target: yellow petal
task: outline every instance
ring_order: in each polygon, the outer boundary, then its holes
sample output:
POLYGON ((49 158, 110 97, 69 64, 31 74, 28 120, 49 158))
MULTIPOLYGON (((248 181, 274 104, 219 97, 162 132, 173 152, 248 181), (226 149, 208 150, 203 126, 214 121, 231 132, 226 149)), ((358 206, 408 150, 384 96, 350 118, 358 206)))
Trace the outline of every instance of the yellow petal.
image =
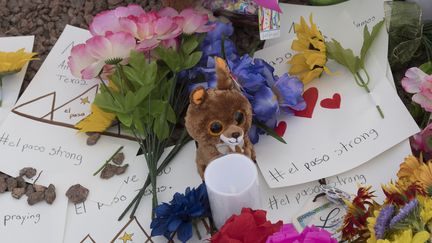
POLYGON ((411 242, 414 243, 422 243, 427 242, 428 238, 429 240, 430 234, 426 231, 422 231, 417 233, 416 233, 413 238, 411 242))
POLYGON ((75 127, 79 129, 80 132, 102 132, 104 131, 111 126, 112 123, 115 119, 116 115, 112 113, 106 112, 101 109, 96 105, 92 104, 91 108, 92 112, 91 114, 76 124, 75 127))
POLYGON ((323 67, 326 63, 327 60, 325 55, 324 55, 319 52, 308 52, 310 53, 305 53, 306 63, 307 64, 309 65, 310 69, 312 69, 316 66, 320 66, 323 67))
POLYGON ((314 70, 307 72, 303 79, 300 80, 305 84, 309 83, 310 81, 314 80, 314 79, 319 77, 323 71, 323 69, 321 68, 315 68, 314 70))
POLYGON ((23 48, 15 52, 0 52, 0 75, 2 74, 20 71, 22 68, 28 61, 36 59, 38 59, 33 57, 37 54, 35 53, 26 53, 23 48))

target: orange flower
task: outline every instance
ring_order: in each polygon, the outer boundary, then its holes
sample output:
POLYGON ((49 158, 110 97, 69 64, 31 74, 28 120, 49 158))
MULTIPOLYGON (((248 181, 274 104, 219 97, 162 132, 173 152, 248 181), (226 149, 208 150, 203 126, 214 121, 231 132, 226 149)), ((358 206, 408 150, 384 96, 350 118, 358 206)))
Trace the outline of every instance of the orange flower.
POLYGON ((406 157, 404 161, 400 166, 400 168, 397 174, 398 178, 401 179, 407 179, 412 182, 416 181, 415 180, 415 176, 416 172, 423 163, 422 161, 422 157, 420 157, 420 162, 415 156, 411 155, 407 157, 406 157))

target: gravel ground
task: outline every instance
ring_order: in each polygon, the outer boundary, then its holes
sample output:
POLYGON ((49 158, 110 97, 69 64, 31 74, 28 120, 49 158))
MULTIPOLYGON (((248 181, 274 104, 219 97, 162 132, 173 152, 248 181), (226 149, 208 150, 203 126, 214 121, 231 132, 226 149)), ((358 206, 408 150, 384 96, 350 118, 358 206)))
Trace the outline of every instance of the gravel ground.
MULTIPOLYGON (((94 15, 104 10, 111 9, 121 5, 126 5, 129 3, 136 3, 141 5, 147 10, 160 8, 162 4, 160 0, 57 0, 0 0, 0 36, 35 35, 35 40, 34 51, 39 53, 40 61, 32 61, 26 75, 22 89, 24 90, 42 63, 66 25, 67 24, 73 25, 78 27, 87 28, 94 15)), ((236 27, 236 32, 233 38, 238 44, 240 52, 249 52, 261 45, 258 39, 258 30, 254 27, 246 27, 236 27)), ((282 2, 286 2, 301 4, 307 0, 286 0, 282 2)))

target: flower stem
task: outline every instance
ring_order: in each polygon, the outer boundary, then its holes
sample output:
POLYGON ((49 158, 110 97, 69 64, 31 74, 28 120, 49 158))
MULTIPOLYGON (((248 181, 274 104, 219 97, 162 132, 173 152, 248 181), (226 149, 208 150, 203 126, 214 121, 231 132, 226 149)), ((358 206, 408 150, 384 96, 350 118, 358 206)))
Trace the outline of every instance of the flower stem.
MULTIPOLYGON (((357 84, 361 87, 365 89, 368 94, 372 93, 371 92, 368 86, 368 85, 370 78, 366 70, 364 69, 363 69, 367 77, 367 81, 364 81, 359 72, 355 73, 354 76, 355 79, 357 84)), ((376 104, 376 108, 382 119, 384 119, 384 114, 380 106, 376 104)))
POLYGON ((429 123, 429 122, 431 114, 430 112, 426 112, 426 110, 423 116, 423 120, 422 118, 421 126, 420 126, 423 130, 429 123))
POLYGON ((3 94, 3 89, 2 87, 3 85, 2 86, 3 82, 2 78, 3 78, 0 74, 0 108, 2 106, 3 94))
POLYGON ((114 157, 116 155, 123 149, 123 146, 119 147, 111 157, 107 160, 106 161, 94 174, 93 172, 93 176, 95 176, 102 170, 106 167, 106 166, 114 157))
POLYGON ((194 228, 198 238, 200 241, 202 238, 202 237, 199 230, 198 225, 196 220, 193 220, 192 222, 193 228, 194 228))

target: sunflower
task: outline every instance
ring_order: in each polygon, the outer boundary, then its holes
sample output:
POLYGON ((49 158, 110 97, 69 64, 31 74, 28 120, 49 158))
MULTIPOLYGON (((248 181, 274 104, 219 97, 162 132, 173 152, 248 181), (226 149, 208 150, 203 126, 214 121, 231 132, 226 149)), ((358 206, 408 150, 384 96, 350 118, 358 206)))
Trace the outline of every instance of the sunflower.
POLYGON ((106 112, 101 109, 96 105, 92 103, 91 108, 92 113, 76 124, 75 127, 79 129, 80 132, 102 132, 109 128, 116 117, 116 115, 112 113, 106 112))
POLYGON ((417 170, 423 165, 422 158, 418 159, 415 156, 411 155, 407 157, 406 157, 403 163, 401 165, 400 163, 400 168, 397 174, 398 178, 401 179, 406 179, 410 182, 412 182, 416 181, 415 175, 417 170))
POLYGON ((327 62, 326 48, 324 38, 314 22, 310 15, 310 28, 302 16, 299 24, 295 24, 295 28, 297 39, 293 41, 291 48, 298 52, 298 53, 291 58, 288 63, 291 64, 289 74, 294 75, 298 75, 300 80, 305 84, 320 76, 323 71, 330 74, 330 70, 325 65, 327 62))
POLYGON ((0 52, 0 78, 7 75, 19 72, 22 68, 28 61, 38 59, 33 57, 38 54, 36 53, 28 53, 24 51, 24 47, 15 52, 0 52))

